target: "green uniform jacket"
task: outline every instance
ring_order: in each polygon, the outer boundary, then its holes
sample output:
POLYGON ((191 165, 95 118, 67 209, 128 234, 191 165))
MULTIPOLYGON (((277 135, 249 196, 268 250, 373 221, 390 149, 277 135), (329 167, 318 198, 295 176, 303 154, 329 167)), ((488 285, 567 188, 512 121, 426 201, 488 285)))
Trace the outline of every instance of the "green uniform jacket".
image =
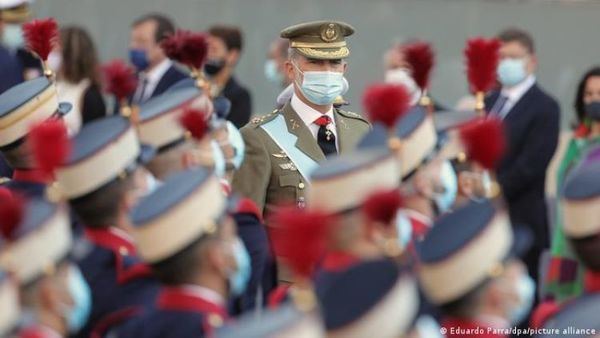
MULTIPOLYGON (((292 165, 281 149, 260 126, 270 121, 279 114, 284 114, 288 132, 297 136, 296 147, 317 162, 323 161, 325 156, 319 147, 317 141, 299 116, 288 103, 282 110, 276 110, 270 114, 255 118, 247 125, 240 130, 246 146, 244 161, 239 169, 234 175, 232 187, 234 192, 253 200, 265 216, 272 207, 284 203, 295 203, 301 206, 305 201, 305 194, 307 183, 298 170, 292 165)), ((340 153, 351 151, 363 136, 370 128, 369 123, 358 114, 347 112, 334 108, 334 115, 340 153)))

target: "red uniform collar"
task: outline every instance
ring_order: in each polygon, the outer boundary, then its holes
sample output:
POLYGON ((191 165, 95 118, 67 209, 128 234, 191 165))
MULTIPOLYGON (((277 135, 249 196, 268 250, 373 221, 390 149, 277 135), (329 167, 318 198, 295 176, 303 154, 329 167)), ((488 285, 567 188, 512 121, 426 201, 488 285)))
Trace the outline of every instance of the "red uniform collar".
POLYGON ((349 253, 340 251, 334 251, 327 253, 323 261, 322 265, 322 269, 326 271, 336 272, 344 270, 354 265, 359 262, 358 257, 349 253))
POLYGON ((589 293, 600 293, 600 272, 586 271, 584 283, 585 287, 585 291, 589 293))
POLYGON ((140 278, 150 277, 152 274, 151 269, 146 265, 140 262, 126 267, 125 260, 125 256, 137 256, 136 249, 132 241, 127 238, 125 234, 119 234, 119 230, 114 228, 98 229, 93 229, 85 228, 85 234, 86 238, 96 245, 109 250, 115 255, 115 267, 117 274, 117 282, 121 285, 140 278))
POLYGON ((185 289, 177 287, 166 287, 161 289, 157 302, 159 308, 166 310, 174 310, 187 311, 201 313, 210 315, 211 314, 218 315, 223 320, 228 317, 226 309, 221 305, 204 298, 200 295, 185 290, 185 289))
POLYGON ((110 228, 100 229, 95 229, 85 228, 85 235, 90 241, 99 246, 107 248, 114 252, 118 252, 122 254, 136 254, 136 249, 132 241, 123 235, 119 234, 118 230, 114 230, 110 228))
POLYGON ((46 172, 39 169, 29 169, 25 170, 19 169, 15 169, 13 172, 13 180, 17 181, 26 182, 46 184, 50 183, 53 179, 52 175, 51 175, 46 172))

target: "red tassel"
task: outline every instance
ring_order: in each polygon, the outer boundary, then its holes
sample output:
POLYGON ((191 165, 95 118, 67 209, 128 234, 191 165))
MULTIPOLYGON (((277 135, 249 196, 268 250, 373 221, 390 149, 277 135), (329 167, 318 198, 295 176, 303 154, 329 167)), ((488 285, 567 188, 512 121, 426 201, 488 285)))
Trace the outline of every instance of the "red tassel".
POLYGON ((19 225, 22 221, 24 216, 24 201, 22 197, 12 193, 10 190, 4 187, 0 187, 0 232, 4 238, 9 239, 9 240, 14 238, 15 232, 19 225))
POLYGON ((32 127, 29 133, 28 141, 36 163, 38 168, 51 175, 56 168, 64 164, 71 152, 71 144, 68 135, 66 126, 63 120, 59 119, 49 119, 32 127))
POLYGON ((161 42, 161 46, 169 58, 177 61, 188 66, 188 67, 196 69, 201 69, 205 62, 207 57, 208 49, 207 36, 203 33, 196 33, 188 31, 179 31, 175 34, 161 42))
POLYGON ((208 124, 206 120, 206 114, 198 110, 191 108, 186 108, 183 113, 180 117, 179 121, 183 128, 189 131, 193 137, 197 140, 201 140, 206 134, 208 130, 208 124))
POLYGON ((365 214, 370 220, 380 222, 386 224, 390 224, 394 219, 398 211, 402 204, 402 196, 396 188, 391 190, 379 191, 372 194, 363 202, 362 209, 365 214))
POLYGON ((120 101, 133 95, 137 86, 137 79, 134 68, 129 66, 127 63, 122 60, 114 60, 109 63, 101 67, 104 74, 104 78, 106 90, 120 101))
POLYGON ((318 211, 308 211, 304 209, 300 209, 293 207, 284 207, 279 210, 273 215, 271 233, 274 249, 277 256, 284 258, 286 262, 298 276, 310 278, 317 264, 324 254, 326 247, 328 231, 333 217, 318 211))
POLYGON ((434 62, 434 53, 430 44, 425 42, 414 42, 403 46, 403 50, 406 60, 410 65, 412 69, 412 76, 415 81, 422 91, 428 90, 429 85, 429 81, 434 62))
POLYGON ((500 41, 496 39, 473 38, 467 41, 467 45, 464 52, 466 57, 467 75, 471 90, 475 92, 486 92, 492 89, 496 84, 496 71, 499 59, 498 51, 500 47, 500 41))
POLYGON ((495 169, 496 165, 504 154, 506 147, 505 135, 503 125, 501 120, 494 118, 483 119, 477 118, 460 127, 459 132, 462 140, 466 148, 467 156, 469 160, 477 162, 486 169, 491 170, 495 169))
POLYGON ((54 48, 58 41, 59 31, 57 22, 52 18, 33 20, 27 23, 23 24, 23 34, 26 41, 27 48, 32 52, 36 54, 44 61, 48 60, 48 55, 54 48))
POLYGON ((404 86, 393 84, 376 84, 368 87, 363 97, 363 104, 367 112, 372 123, 378 122, 383 123, 387 128, 392 128, 400 118, 404 114, 410 109, 410 96, 404 86))

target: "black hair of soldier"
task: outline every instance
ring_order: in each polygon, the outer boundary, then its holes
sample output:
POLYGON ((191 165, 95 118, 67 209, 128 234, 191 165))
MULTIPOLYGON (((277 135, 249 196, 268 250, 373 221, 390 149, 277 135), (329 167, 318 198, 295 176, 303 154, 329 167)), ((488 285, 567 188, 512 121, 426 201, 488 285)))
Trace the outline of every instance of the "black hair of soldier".
POLYGON ((201 261, 203 256, 198 250, 204 250, 208 244, 212 243, 218 239, 222 230, 221 221, 223 220, 218 220, 215 233, 209 234, 204 234, 181 250, 175 254, 161 261, 150 264, 154 275, 163 285, 170 286, 175 286, 194 283, 194 279, 198 272, 204 268, 201 261))
POLYGON ((156 44, 160 42, 164 39, 170 36, 175 34, 176 27, 173 21, 165 15, 157 13, 151 13, 140 17, 133 22, 132 27, 135 27, 147 22, 152 22, 156 23, 155 40, 156 44))
POLYGON ((75 213, 79 221, 86 227, 94 229, 105 229, 116 224, 118 216, 119 209, 125 195, 128 191, 134 188, 134 182, 133 173, 135 169, 124 172, 124 176, 116 178, 106 184, 87 194, 77 198, 69 200, 69 204, 71 208, 75 213))

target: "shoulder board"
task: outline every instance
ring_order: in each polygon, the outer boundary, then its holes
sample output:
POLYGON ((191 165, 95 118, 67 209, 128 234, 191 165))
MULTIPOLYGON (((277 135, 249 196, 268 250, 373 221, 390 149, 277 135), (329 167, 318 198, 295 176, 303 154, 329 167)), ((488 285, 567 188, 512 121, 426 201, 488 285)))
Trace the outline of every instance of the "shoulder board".
POLYGON ((349 112, 341 110, 342 109, 337 109, 337 112, 341 115, 345 117, 350 118, 361 120, 367 123, 369 122, 361 115, 353 112, 349 112))
POLYGON ((277 116, 280 111, 281 110, 276 109, 271 112, 271 113, 255 117, 250 120, 250 124, 255 127, 259 126, 266 122, 270 121, 277 116))
POLYGON ((7 183, 11 181, 11 179, 7 177, 0 177, 0 185, 7 183))

